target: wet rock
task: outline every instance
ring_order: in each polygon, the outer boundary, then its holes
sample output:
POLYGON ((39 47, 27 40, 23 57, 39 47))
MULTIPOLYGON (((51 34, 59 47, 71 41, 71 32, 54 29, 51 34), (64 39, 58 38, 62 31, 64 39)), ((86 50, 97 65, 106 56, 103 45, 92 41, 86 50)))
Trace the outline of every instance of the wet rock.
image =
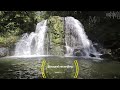
POLYGON ((97 57, 93 54, 90 54, 91 57, 97 57))
POLYGON ((4 47, 0 47, 0 57, 3 57, 9 55, 9 49, 4 47))
POLYGON ((105 58, 109 59, 110 58, 111 60, 112 56, 109 54, 104 54, 99 57, 101 58, 105 58))
POLYGON ((9 56, 11 56, 15 54, 14 50, 15 52, 15 45, 13 45, 9 47, 9 56))
POLYGON ((75 56, 81 56, 81 53, 79 49, 74 49, 73 54, 75 56))

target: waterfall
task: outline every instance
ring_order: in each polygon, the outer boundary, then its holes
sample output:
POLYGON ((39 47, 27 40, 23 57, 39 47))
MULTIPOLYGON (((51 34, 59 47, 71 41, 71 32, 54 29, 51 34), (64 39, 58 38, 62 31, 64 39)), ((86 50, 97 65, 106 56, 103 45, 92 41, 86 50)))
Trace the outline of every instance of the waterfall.
POLYGON ((47 26, 46 27, 47 23, 47 20, 45 20, 37 24, 35 32, 31 32, 30 35, 27 33, 23 34, 22 38, 16 43, 15 51, 15 55, 13 56, 21 56, 26 55, 24 56, 35 55, 44 55, 44 44, 45 34, 47 26))
MULTIPOLYGON (((80 56, 91 57, 91 55, 94 55, 95 57, 99 57, 99 54, 94 47, 92 43, 88 38, 88 37, 85 32, 84 29, 83 24, 82 26, 81 22, 76 19, 72 17, 65 17, 64 23, 65 29, 65 38, 62 39, 65 39, 65 45, 66 51, 65 56, 80 56), (80 55, 75 55, 78 54, 80 55)), ((15 51, 15 55, 13 56, 28 56, 35 55, 33 56, 40 55, 45 55, 46 52, 45 51, 45 39, 47 28, 47 20, 42 20, 44 21, 40 22, 37 24, 35 32, 31 32, 30 34, 27 33, 23 34, 23 35, 20 40, 16 43, 15 51)), ((48 38, 50 38, 49 36, 48 38)), ((47 45, 46 47, 48 47, 47 45)), ((47 51, 49 50, 46 50, 47 51)))
POLYGON ((97 58, 98 56, 96 55, 100 55, 99 54, 94 47, 92 43, 88 38, 84 30, 84 28, 82 24, 76 19, 72 17, 65 17, 65 39, 66 47, 65 45, 66 49, 66 55, 71 56, 73 56, 76 49, 80 54, 80 56, 90 57, 90 54, 92 54, 96 56, 97 58))

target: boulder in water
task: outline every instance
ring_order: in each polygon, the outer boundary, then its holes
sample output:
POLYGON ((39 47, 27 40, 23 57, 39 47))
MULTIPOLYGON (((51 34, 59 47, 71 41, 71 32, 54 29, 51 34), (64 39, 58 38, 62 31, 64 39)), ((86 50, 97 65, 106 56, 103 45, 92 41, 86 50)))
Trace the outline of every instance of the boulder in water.
POLYGON ((73 54, 75 56, 81 56, 81 53, 79 49, 74 49, 73 54))

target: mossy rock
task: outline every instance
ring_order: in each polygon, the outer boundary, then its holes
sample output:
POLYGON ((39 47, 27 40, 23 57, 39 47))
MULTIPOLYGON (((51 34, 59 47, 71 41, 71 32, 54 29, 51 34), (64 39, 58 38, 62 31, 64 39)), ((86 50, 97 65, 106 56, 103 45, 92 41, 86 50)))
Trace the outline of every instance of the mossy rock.
POLYGON ((52 48, 51 48, 50 52, 51 51, 50 53, 53 55, 62 55, 63 54, 63 50, 60 49, 63 49, 62 46, 64 42, 63 40, 64 34, 64 23, 61 17, 57 16, 50 16, 48 19, 48 31, 50 42, 52 44, 50 44, 52 48))

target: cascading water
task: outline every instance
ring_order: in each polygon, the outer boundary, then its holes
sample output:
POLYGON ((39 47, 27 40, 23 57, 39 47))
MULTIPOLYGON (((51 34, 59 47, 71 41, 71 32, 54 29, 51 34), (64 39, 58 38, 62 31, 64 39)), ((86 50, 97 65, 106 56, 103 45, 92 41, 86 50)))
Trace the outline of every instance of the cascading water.
POLYGON ((76 19, 72 17, 65 17, 65 31, 66 35, 65 33, 66 37, 65 35, 66 50, 66 55, 69 56, 74 56, 74 51, 77 50, 80 54, 80 56, 90 57, 90 54, 92 54, 96 56, 96 57, 100 57, 96 55, 100 55, 99 54, 93 46, 92 42, 89 40, 87 36, 81 23, 76 19))
POLYGON ((45 34, 47 26, 46 27, 47 21, 48 20, 45 20, 37 24, 36 29, 36 31, 31 33, 30 34, 29 36, 26 32, 19 41, 19 42, 16 43, 15 51, 15 55, 13 56, 23 56, 38 55, 44 55, 44 44, 45 34))
MULTIPOLYGON (((90 57, 91 53, 92 54, 97 57, 99 57, 99 54, 93 46, 92 42, 89 40, 87 36, 81 23, 76 19, 72 17, 65 17, 64 23, 65 29, 65 42, 66 52, 65 56, 76 56, 75 54, 78 53, 80 54, 78 55, 77 56, 81 56, 90 57)), ((13 56, 32 56, 30 55, 34 56, 45 55, 45 47, 44 49, 45 43, 45 38, 47 37, 45 37, 47 29, 47 20, 43 20, 43 21, 37 24, 35 32, 31 32, 30 35, 26 33, 22 36, 22 37, 16 44, 15 51, 15 55, 13 56)), ((46 47, 48 47, 47 45, 46 47)))

